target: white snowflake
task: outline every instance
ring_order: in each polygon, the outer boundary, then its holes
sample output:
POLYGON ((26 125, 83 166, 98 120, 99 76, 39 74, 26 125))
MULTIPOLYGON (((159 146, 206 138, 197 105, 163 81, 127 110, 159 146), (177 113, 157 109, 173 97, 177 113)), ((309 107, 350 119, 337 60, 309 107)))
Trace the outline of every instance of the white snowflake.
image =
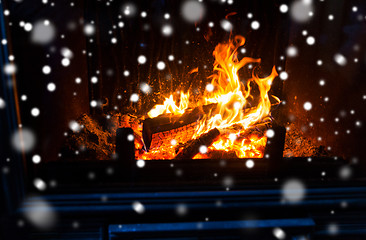
POLYGON ((266 132, 266 136, 269 138, 273 138, 275 135, 275 131, 272 129, 268 129, 266 132))
POLYGON ((47 75, 51 73, 51 67, 47 65, 45 65, 44 67, 43 65, 42 72, 47 75))
POLYGON ((44 45, 48 44, 53 41, 56 35, 56 29, 54 25, 48 20, 47 19, 45 20, 41 20, 36 22, 33 27, 32 29, 31 36, 31 41, 36 44, 44 45))
POLYGON ((188 0, 183 3, 181 7, 181 14, 186 21, 190 23, 194 23, 201 20, 204 16, 206 11, 205 7, 203 4, 203 3, 195 1, 196 0, 188 0))
POLYGON ((136 163, 137 167, 142 168, 145 166, 145 161, 141 159, 137 160, 136 163))
POLYGON ((160 70, 164 70, 166 66, 166 65, 163 61, 159 61, 157 64, 157 68, 160 70))
POLYGON ((56 90, 56 86, 55 83, 52 82, 48 84, 47 87, 48 91, 52 92, 56 90))
POLYGON ((311 17, 313 12, 313 8, 312 1, 306 0, 297 0, 293 2, 292 3, 290 7, 290 15, 292 19, 296 22, 301 23, 308 22, 311 17))
POLYGON ((69 48, 63 47, 61 50, 61 55, 65 58, 73 58, 73 53, 69 48))
POLYGON ((145 212, 145 208, 143 204, 140 202, 136 201, 132 203, 132 206, 133 210, 139 214, 143 214, 145 212))
POLYGON ((40 112, 41 111, 37 108, 32 108, 31 110, 31 114, 34 118, 35 117, 39 116, 40 112))
POLYGON ((253 21, 251 24, 251 28, 254 30, 255 30, 259 29, 260 25, 261 24, 257 21, 253 21))
POLYGON ((167 24, 163 26, 161 31, 164 36, 171 36, 173 33, 173 27, 171 25, 167 24))
POLYGON ((286 238, 286 235, 284 231, 280 228, 274 228, 272 232, 274 236, 278 239, 282 240, 286 238))
POLYGON ((33 155, 32 160, 33 163, 36 164, 40 163, 41 161, 41 157, 38 155, 33 155))
MULTIPOLYGON (((29 210, 24 212, 24 216, 28 221, 31 224, 35 227, 42 231, 45 230, 49 230, 53 227, 54 227, 57 221, 57 215, 55 210, 50 203, 38 196, 36 201, 29 210)), ((33 182, 34 185, 38 190, 43 191, 47 188, 46 184, 42 179, 36 178, 33 182)), ((23 226, 25 222, 21 222, 21 226, 23 226)), ((26 202, 30 200, 25 199, 25 203, 26 202)), ((18 224, 20 223, 19 221, 18 224)))
POLYGON ((98 83, 98 78, 96 76, 92 76, 91 79, 91 83, 95 84, 98 83))
POLYGON ((284 71, 282 72, 281 72, 279 76, 281 78, 279 79, 286 80, 288 79, 288 73, 284 71))
POLYGON ((124 76, 126 77, 130 76, 130 72, 127 70, 126 69, 123 73, 124 76))
POLYGON ((347 60, 342 54, 338 53, 334 55, 334 60, 337 64, 341 66, 345 66, 347 64, 347 60))
POLYGON ((233 25, 227 20, 225 19, 220 21, 220 25, 225 31, 229 32, 233 29, 233 25))
POLYGON ((130 100, 132 102, 138 102, 139 100, 139 95, 137 93, 133 93, 132 95, 131 93, 130 100))
POLYGON ((24 28, 25 31, 29 32, 33 29, 33 25, 30 23, 25 23, 24 28))
POLYGON ((208 92, 212 92, 214 90, 214 86, 210 83, 206 85, 206 89, 208 92))
POLYGON ((71 121, 70 121, 68 126, 69 126, 70 129, 74 132, 79 132, 81 130, 81 126, 77 121, 73 120, 71 121))
POLYGON ((90 105, 92 108, 96 107, 98 104, 96 100, 91 100, 90 105))
POLYGON ((147 60, 147 59, 144 55, 140 55, 137 60, 139 64, 145 64, 147 60))
POLYGON ((148 94, 152 92, 152 88, 146 83, 141 83, 140 85, 140 89, 143 93, 148 94))
POLYGON ((302 201, 305 196, 305 186, 300 180, 296 179, 289 179, 283 184, 282 189, 282 196, 284 201, 291 203, 297 203, 301 201, 302 201))
POLYGON ((281 4, 279 8, 279 9, 281 13, 285 13, 288 12, 288 6, 285 4, 281 4))
POLYGON ((0 99, 0 109, 4 109, 6 106, 6 105, 5 101, 1 98, 0 99))
POLYGON ((248 160, 247 160, 245 164, 247 168, 253 168, 254 166, 254 161, 250 159, 248 160))
POLYGON ((199 152, 202 154, 206 154, 208 151, 208 150, 207 146, 203 145, 202 144, 199 148, 199 152))
POLYGON ((307 44, 310 45, 314 45, 315 43, 315 38, 312 36, 308 36, 306 40, 307 44))
POLYGON ((70 59, 68 58, 63 58, 61 62, 62 66, 66 67, 70 65, 70 59))
POLYGON ((15 74, 17 72, 17 68, 15 64, 13 63, 9 63, 5 64, 5 65, 3 69, 5 74, 10 75, 15 74))
POLYGON ((41 179, 39 178, 35 178, 37 179, 34 179, 33 183, 36 188, 41 191, 42 191, 46 190, 47 186, 45 182, 41 179))
POLYGON ((294 46, 289 46, 286 51, 287 56, 290 57, 296 57, 298 54, 298 49, 294 46))
POLYGON ((312 104, 309 102, 305 102, 303 106, 306 111, 310 111, 312 108, 312 104))

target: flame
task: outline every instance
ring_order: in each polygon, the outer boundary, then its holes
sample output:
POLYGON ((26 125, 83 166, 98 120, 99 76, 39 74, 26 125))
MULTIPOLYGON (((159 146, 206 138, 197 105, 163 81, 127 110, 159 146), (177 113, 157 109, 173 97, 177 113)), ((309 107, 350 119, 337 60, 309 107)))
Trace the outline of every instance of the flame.
MULTIPOLYGON (((264 134, 260 136, 257 134, 247 134, 248 129, 261 122, 270 115, 271 103, 268 94, 274 78, 278 75, 274 66, 271 73, 268 77, 261 78, 255 73, 253 65, 261 63, 260 59, 245 57, 239 60, 237 54, 237 49, 245 44, 245 38, 239 35, 225 43, 221 43, 217 45, 213 53, 215 60, 213 68, 213 73, 209 78, 213 87, 213 91, 206 90, 200 102, 193 103, 189 102, 189 93, 185 94, 181 93, 178 107, 171 94, 162 105, 157 105, 147 114, 151 119, 165 113, 171 113, 177 115, 183 114, 189 107, 201 105, 215 104, 214 108, 200 120, 196 128, 194 139, 208 131, 215 128, 219 129, 221 133, 220 138, 209 147, 209 152, 219 150, 229 152, 235 152, 236 156, 240 158, 251 157, 263 157, 263 152, 266 142, 266 138, 264 134), (252 65, 252 73, 250 78, 244 81, 240 80, 238 71, 248 64, 252 65), (254 98, 252 92, 259 90, 257 105, 249 107, 250 101, 254 98)), ((200 157, 207 157, 207 155, 197 154, 195 158, 200 157)), ((278 97, 274 97, 275 100, 279 101, 278 97)), ((161 148, 158 152, 164 152, 161 148)))
POLYGON ((174 100, 173 95, 170 95, 170 97, 165 99, 164 103, 161 105, 155 105, 148 113, 149 118, 154 118, 162 114, 171 113, 175 115, 180 115, 184 113, 185 111, 189 106, 189 93, 185 94, 181 91, 179 107, 177 106, 174 100))

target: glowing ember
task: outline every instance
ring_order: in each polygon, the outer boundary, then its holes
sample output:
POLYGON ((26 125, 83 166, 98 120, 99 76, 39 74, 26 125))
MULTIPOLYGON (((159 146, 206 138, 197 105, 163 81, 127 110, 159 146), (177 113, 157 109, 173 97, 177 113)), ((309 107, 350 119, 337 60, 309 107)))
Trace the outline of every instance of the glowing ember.
MULTIPOLYGON (((215 128, 220 131, 220 136, 203 151, 198 150, 195 154, 194 158, 215 158, 215 152, 230 153, 233 157, 244 158, 262 158, 267 138, 265 132, 267 125, 270 121, 271 102, 268 93, 274 79, 278 74, 273 66, 272 73, 267 77, 261 79, 255 72, 255 67, 252 68, 251 78, 241 81, 238 73, 240 69, 249 64, 253 66, 260 63, 260 59, 256 59, 245 57, 239 60, 237 56, 237 51, 239 47, 243 46, 245 42, 245 38, 241 36, 237 36, 232 40, 230 40, 226 43, 221 43, 217 45, 213 53, 215 60, 213 70, 213 74, 210 76, 211 82, 200 100, 193 101, 189 98, 191 94, 181 92, 179 100, 175 100, 171 94, 162 104, 155 105, 147 115, 151 118, 155 118, 163 114, 169 114, 169 116, 180 116, 198 107, 212 106, 208 111, 193 124, 194 130, 193 136, 187 140, 199 139, 202 134, 206 133, 215 128), (262 127, 262 131, 257 130, 262 127), (256 99, 254 103, 252 99, 256 99)), ((140 159, 161 159, 174 158, 180 147, 186 143, 187 139, 183 140, 174 137, 174 144, 170 144, 172 138, 169 139, 169 144, 151 148, 148 151, 136 156, 140 159)), ((281 100, 273 96, 277 103, 281 100)), ((163 137, 169 137, 165 132, 163 137)))

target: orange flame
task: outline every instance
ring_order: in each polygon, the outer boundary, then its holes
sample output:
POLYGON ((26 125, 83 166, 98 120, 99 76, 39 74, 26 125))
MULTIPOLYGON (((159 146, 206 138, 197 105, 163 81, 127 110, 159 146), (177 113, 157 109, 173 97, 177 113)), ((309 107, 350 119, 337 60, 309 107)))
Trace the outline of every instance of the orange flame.
MULTIPOLYGON (((179 105, 178 107, 172 95, 164 101, 163 105, 156 105, 148 114, 149 117, 153 118, 165 113, 170 113, 180 115, 184 113, 189 107, 210 104, 215 104, 215 108, 201 119, 200 119, 195 132, 194 138, 214 128, 219 129, 221 133, 220 138, 209 147, 209 152, 219 150, 229 152, 235 152, 236 156, 240 158, 251 157, 263 157, 263 152, 266 142, 266 137, 253 134, 245 136, 248 129, 264 120, 269 115, 271 108, 271 103, 268 94, 274 79, 277 75, 277 73, 274 66, 271 73, 268 77, 262 78, 255 74, 253 68, 251 78, 246 80, 245 84, 240 80, 238 71, 248 64, 258 64, 262 60, 245 57, 239 60, 237 56, 237 51, 239 47, 243 46, 245 42, 245 38, 241 36, 235 36, 234 39, 226 43, 221 43, 217 45, 213 53, 215 59, 213 71, 215 72, 209 77, 211 80, 211 88, 207 88, 201 102, 189 103, 189 93, 185 94, 181 93, 179 105), (257 105, 249 108, 249 100, 253 98, 252 93, 254 84, 259 89, 259 99, 257 105)), ((197 154, 195 158, 200 157, 205 157, 201 154, 197 154)), ((163 151, 161 148, 159 152, 163 151)))
POLYGON ((149 118, 154 118, 162 114, 168 113, 172 113, 176 115, 180 115, 184 113, 185 111, 189 106, 189 93, 185 94, 181 91, 179 107, 177 106, 173 98, 173 95, 170 95, 170 97, 165 99, 164 103, 161 105, 155 105, 148 113, 149 118))

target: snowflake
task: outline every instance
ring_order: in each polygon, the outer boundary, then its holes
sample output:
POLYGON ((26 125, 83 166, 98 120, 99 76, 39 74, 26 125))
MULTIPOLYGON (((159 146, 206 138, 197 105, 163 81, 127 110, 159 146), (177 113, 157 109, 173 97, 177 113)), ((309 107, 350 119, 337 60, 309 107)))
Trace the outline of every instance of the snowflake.
POLYGON ((47 90, 51 92, 52 92, 56 90, 56 86, 55 83, 52 82, 47 85, 47 90))
POLYGON ((251 24, 251 28, 254 30, 255 30, 259 29, 260 25, 261 24, 257 21, 253 21, 251 24))
POLYGON ((206 11, 205 6, 201 3, 194 0, 190 0, 184 2, 181 7, 181 13, 183 17, 186 21, 190 23, 194 23, 201 20, 204 16, 206 11))
POLYGON ((312 104, 309 102, 305 102, 303 106, 306 111, 310 111, 312 108, 312 104))

